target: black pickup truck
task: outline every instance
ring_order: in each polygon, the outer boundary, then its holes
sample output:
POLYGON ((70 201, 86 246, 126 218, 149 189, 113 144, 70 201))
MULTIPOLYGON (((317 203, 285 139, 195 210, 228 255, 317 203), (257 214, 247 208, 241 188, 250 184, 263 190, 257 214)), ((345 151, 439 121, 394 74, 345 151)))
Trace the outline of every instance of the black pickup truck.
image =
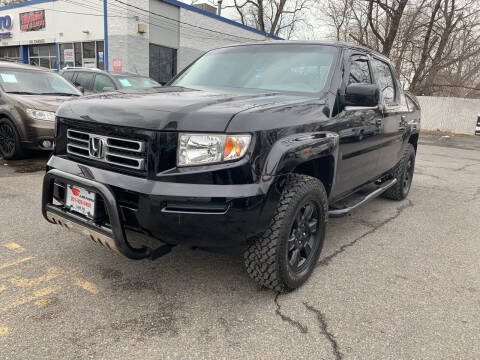
POLYGON ((203 248, 243 247, 246 270, 250 276, 263 286, 280 291, 291 291, 304 283, 311 273, 322 249, 327 219, 344 215, 380 194, 390 199, 401 200, 407 196, 411 185, 420 126, 420 109, 415 97, 403 92, 394 70, 388 59, 366 48, 344 43, 306 42, 273 42, 227 47, 209 52, 197 60, 163 88, 102 94, 64 103, 57 112, 55 148, 44 179, 42 208, 44 217, 50 222, 85 233, 93 240, 131 259, 153 259, 166 254, 177 244, 203 248))

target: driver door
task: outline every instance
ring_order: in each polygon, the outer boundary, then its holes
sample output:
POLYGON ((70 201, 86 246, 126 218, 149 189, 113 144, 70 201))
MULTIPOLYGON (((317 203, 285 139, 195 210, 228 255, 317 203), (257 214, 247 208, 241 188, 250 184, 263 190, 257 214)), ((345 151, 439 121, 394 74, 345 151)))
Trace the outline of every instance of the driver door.
MULTIPOLYGON (((373 107, 347 106, 336 116, 335 127, 335 131, 339 133, 340 141, 340 157, 337 169, 337 173, 335 185, 335 192, 334 196, 340 196, 348 193, 375 178, 378 174, 377 164, 378 156, 378 147, 380 143, 380 128, 383 116, 381 111, 378 106, 373 107)), ((346 85, 354 83, 363 83, 372 84, 374 79, 372 75, 372 68, 370 62, 370 58, 364 54, 353 54, 349 57, 347 70, 346 85)))

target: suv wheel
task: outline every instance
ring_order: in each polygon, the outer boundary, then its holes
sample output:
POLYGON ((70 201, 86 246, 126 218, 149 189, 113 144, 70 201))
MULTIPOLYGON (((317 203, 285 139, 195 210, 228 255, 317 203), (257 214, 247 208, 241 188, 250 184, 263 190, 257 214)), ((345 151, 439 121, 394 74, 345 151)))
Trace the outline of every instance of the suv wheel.
POLYGON ((20 141, 20 137, 15 126, 7 119, 0 119, 0 154, 7 160, 18 158, 22 156, 22 150, 20 141))
POLYGON ((325 234, 326 221, 328 214, 328 201, 326 192, 323 185, 318 179, 303 175, 292 175, 283 192, 268 230, 247 248, 244 255, 246 270, 252 278, 264 287, 283 292, 294 290, 303 284, 311 274, 316 264, 322 248, 325 234))
POLYGON ((400 161, 392 173, 393 177, 397 179, 397 183, 391 187, 382 194, 383 197, 394 200, 402 200, 406 198, 410 190, 412 181, 413 179, 415 163, 415 150, 412 144, 408 144, 404 151, 403 155, 400 161))

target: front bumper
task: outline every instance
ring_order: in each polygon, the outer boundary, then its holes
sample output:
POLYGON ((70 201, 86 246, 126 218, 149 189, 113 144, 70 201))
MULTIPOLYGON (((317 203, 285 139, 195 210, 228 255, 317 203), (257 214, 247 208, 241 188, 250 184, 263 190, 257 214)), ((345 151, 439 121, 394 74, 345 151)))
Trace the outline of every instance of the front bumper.
POLYGON ((57 156, 52 156, 48 164, 48 171, 44 178, 42 209, 43 215, 49 222, 63 225, 67 222, 69 228, 79 227, 94 240, 132 259, 140 259, 149 257, 152 250, 148 248, 135 248, 131 246, 128 237, 131 232, 146 235, 150 238, 169 245, 183 244, 202 247, 233 247, 245 244, 248 239, 264 231, 269 224, 281 189, 267 183, 239 185, 204 185, 173 183, 150 180, 83 165, 57 156), (80 186, 96 193, 105 207, 106 220, 91 220, 66 210, 62 205, 54 204, 55 187, 61 184, 71 184, 80 186))
POLYGON ((25 148, 34 149, 51 150, 53 149, 54 135, 54 131, 55 123, 50 121, 33 120, 31 123, 27 124, 25 129, 26 133, 26 138, 21 142, 25 148), (51 146, 45 146, 45 141, 50 142, 51 146))

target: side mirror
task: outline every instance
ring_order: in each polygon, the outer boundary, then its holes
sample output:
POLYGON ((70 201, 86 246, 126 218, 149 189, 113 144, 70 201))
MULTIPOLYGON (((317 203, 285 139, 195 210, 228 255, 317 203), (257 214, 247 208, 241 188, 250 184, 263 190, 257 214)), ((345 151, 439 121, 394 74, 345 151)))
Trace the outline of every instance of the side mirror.
POLYGON ((104 92, 112 92, 116 90, 112 87, 105 87, 101 90, 104 92))
POLYGON ((77 86, 77 88, 83 95, 85 92, 85 91, 84 87, 80 86, 77 86))
POLYGON ((359 84, 355 83, 347 86, 345 93, 345 106, 364 107, 374 107, 379 105, 380 91, 377 85, 373 84, 359 84))

